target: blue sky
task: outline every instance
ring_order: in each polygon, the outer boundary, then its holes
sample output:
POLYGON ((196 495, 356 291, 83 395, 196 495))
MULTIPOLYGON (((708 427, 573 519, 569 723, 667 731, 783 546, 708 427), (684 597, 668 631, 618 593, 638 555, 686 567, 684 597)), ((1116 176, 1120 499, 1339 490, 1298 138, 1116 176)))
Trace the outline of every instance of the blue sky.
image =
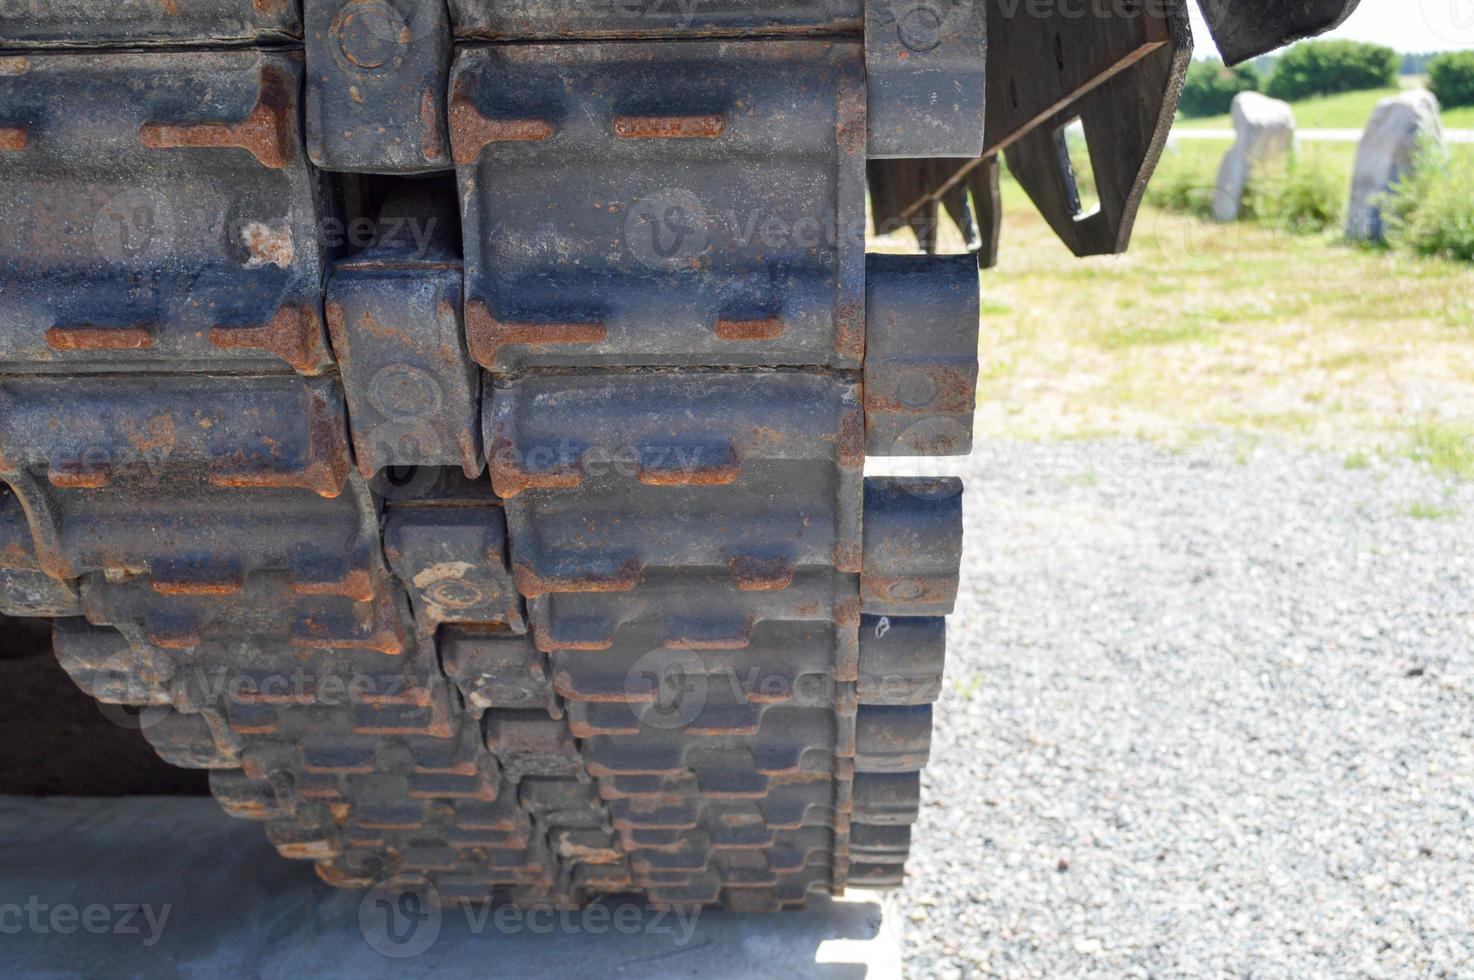
MULTIPOLYGON (((1386 44, 1403 52, 1474 48, 1474 0, 1362 0, 1357 9, 1343 26, 1328 36, 1386 44)), ((1197 7, 1192 6, 1196 55, 1201 56, 1217 54, 1197 7)))

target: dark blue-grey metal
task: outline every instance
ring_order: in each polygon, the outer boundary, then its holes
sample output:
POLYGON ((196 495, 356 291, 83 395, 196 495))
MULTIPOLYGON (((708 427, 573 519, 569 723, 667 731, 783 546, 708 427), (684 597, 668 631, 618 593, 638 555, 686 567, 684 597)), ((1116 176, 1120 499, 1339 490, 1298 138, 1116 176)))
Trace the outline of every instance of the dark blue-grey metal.
POLYGON ((859 636, 859 674, 857 692, 860 704, 927 704, 935 702, 940 695, 946 648, 946 625, 944 617, 866 616, 861 617, 859 636))
POLYGON ((1331 30, 1345 21, 1356 9, 1361 0, 1198 0, 1224 62, 1235 64, 1263 54, 1293 41, 1331 30))
POLYGON ((627 592, 556 592, 529 601, 531 628, 541 650, 602 650, 611 647, 620 632, 637 624, 657 632, 669 646, 683 648, 744 649, 756 628, 769 621, 785 623, 830 621, 841 627, 835 638, 848 646, 838 654, 838 662, 854 664, 859 652, 853 628, 858 616, 858 575, 818 566, 797 569, 785 589, 777 590, 744 589, 734 580, 728 569, 646 569, 637 589, 627 592))
POLYGON ((679 2, 657 0, 449 0, 457 37, 492 40, 527 39, 560 40, 586 38, 741 36, 783 34, 858 33, 863 19, 862 0, 707 0, 679 2))
POLYGON ((456 216, 423 187, 388 201, 381 210, 373 245, 336 264, 326 288, 325 313, 350 414, 355 461, 365 480, 392 466, 459 466, 469 478, 483 470, 479 421, 481 375, 465 348, 461 315, 462 276, 456 216))
POLYGON ((446 623, 475 623, 501 626, 520 633, 527 629, 521 601, 510 575, 505 519, 500 505, 398 506, 389 508, 384 525, 384 549, 390 567, 401 580, 412 604, 416 624, 422 634, 432 638, 437 627, 446 623))
POLYGON ((283 644, 404 649, 393 600, 384 590, 376 511, 362 482, 350 470, 344 409, 335 385, 285 374, 224 377, 176 374, 99 376, 80 388, 63 377, 10 377, 0 382, 0 476, 23 505, 33 539, 36 564, 59 581, 81 581, 84 607, 95 622, 134 624, 153 646, 176 649, 194 646, 222 620, 281 634, 283 644), (221 597, 258 598, 276 596, 267 604, 221 602, 221 597))
POLYGON ((866 350, 863 374, 867 456, 965 455, 971 451, 973 415, 976 396, 979 301, 978 265, 971 255, 946 257, 873 254, 867 257, 866 350))
POLYGON ((149 0, 115 0, 101 3, 94 0, 0 0, 0 44, 7 48, 45 48, 109 47, 129 45, 234 44, 279 44, 302 38, 299 0, 186 0, 166 3, 149 0))
POLYGON ((47 572, 37 555, 26 511, 9 486, 0 482, 0 553, 6 556, 0 571, 0 612, 7 616, 58 617, 79 615, 78 592, 73 583, 56 578, 47 572))
POLYGON ((943 616, 951 613, 956 599, 962 543, 962 484, 956 479, 871 477, 864 480, 864 566, 861 578, 862 609, 867 614, 893 616, 943 616))
POLYGON ((451 79, 451 129, 462 195, 466 252, 466 330, 471 355, 494 373, 531 365, 826 365, 858 368, 863 349, 864 233, 864 79, 858 43, 819 41, 709 42, 596 45, 516 45, 466 49, 458 56, 451 79))
POLYGON ((25 55, 0 66, 0 151, 6 175, 0 186, 0 277, 6 283, 0 309, 0 369, 27 372, 230 370, 286 370, 315 374, 331 363, 320 313, 325 222, 332 201, 302 150, 298 123, 301 62, 286 52, 246 51, 25 55))
POLYGON ((868 91, 868 156, 873 159, 907 157, 975 157, 983 152, 984 136, 988 15, 983 0, 865 0, 865 58, 868 91))
POLYGON ((307 150, 314 164, 325 170, 381 173, 418 173, 451 167, 446 117, 446 83, 452 55, 449 18, 444 0, 304 0, 306 75, 305 113, 307 150))
POLYGON ((596 376, 532 376, 496 388, 485 424, 493 487, 506 501, 517 587, 527 597, 562 592, 627 592, 637 588, 648 569, 678 567, 725 568, 739 589, 782 591, 800 567, 817 565, 858 572, 860 473, 863 456, 861 410, 855 385, 817 374, 778 371, 693 375, 679 373, 596 376))
POLYGON ((919 771, 925 767, 929 758, 931 734, 932 708, 930 704, 910 705, 861 704, 856 715, 856 746, 855 767, 857 772, 896 772, 919 771))
POLYGON ((535 647, 530 636, 470 627, 451 626, 441 633, 439 641, 440 656, 447 675, 460 689, 469 712, 481 714, 490 709, 523 709, 562 713, 555 693, 548 656, 535 647))

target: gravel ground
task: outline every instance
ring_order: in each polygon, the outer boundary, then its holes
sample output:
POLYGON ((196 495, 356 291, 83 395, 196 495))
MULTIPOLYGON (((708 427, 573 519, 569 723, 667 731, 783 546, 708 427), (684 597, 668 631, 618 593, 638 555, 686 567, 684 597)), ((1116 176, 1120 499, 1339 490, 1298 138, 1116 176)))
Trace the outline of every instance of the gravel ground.
POLYGON ((948 667, 907 886, 898 899, 910 976, 1317 976, 1474 975, 1474 492, 1406 462, 1349 470, 1338 457, 1267 448, 1243 455, 1223 446, 1182 455, 1126 442, 1054 445, 986 444, 968 461, 964 594, 951 625, 948 667))

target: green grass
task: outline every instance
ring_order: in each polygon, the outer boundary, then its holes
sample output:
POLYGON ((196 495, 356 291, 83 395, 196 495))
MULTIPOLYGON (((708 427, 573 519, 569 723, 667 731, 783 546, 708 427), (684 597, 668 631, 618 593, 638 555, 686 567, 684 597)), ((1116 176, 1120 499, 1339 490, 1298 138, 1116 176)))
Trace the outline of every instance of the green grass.
MULTIPOLYGON (((1400 89, 1394 88, 1345 93, 1309 99, 1292 103, 1298 129, 1361 129, 1366 125, 1377 103, 1383 99, 1398 93, 1400 89)), ((1443 123, 1445 128, 1456 129, 1474 128, 1474 106, 1443 110, 1443 123)), ((1185 128, 1233 128, 1230 115, 1193 119, 1179 118, 1175 125, 1185 128)))
MULTIPOLYGON (((1474 267, 1390 250, 1354 249, 1335 244, 1334 235, 1295 235, 1253 223, 1223 226, 1146 206, 1137 219, 1131 251, 1121 256, 1077 260, 1059 243, 1015 181, 1003 180, 1004 219, 998 268, 984 272, 978 435, 1023 439, 1144 438, 1172 448, 1227 435, 1237 444, 1272 438, 1333 451, 1353 470, 1379 457, 1412 458, 1451 478, 1474 480, 1474 431, 1447 420, 1474 419, 1474 267)), ((1204 169, 1208 183, 1226 144, 1184 140, 1170 153, 1204 169)), ((1308 144, 1301 149, 1349 183, 1353 145, 1308 144)))
POLYGON ((1408 457, 1425 464, 1435 471, 1462 480, 1474 480, 1474 424, 1462 421, 1439 423, 1420 423, 1413 426, 1406 453, 1408 457))
POLYGON ((1407 515, 1415 519, 1424 520, 1449 520, 1456 519, 1459 515, 1459 511, 1455 508, 1447 508, 1421 501, 1416 501, 1407 508, 1407 515))
MULTIPOLYGON (((1218 167, 1232 145, 1231 140, 1199 139, 1173 141, 1164 152, 1158 173, 1171 173, 1171 168, 1179 167, 1185 170, 1209 192, 1215 186, 1218 167)), ((1354 167, 1357 144, 1346 142, 1307 142, 1299 143, 1296 149, 1297 160, 1326 172, 1346 187, 1345 194, 1349 196, 1351 177, 1354 167)), ((1453 148, 1455 152, 1474 152, 1474 146, 1459 145, 1453 148)), ((1154 176, 1154 181, 1165 178, 1154 176)))

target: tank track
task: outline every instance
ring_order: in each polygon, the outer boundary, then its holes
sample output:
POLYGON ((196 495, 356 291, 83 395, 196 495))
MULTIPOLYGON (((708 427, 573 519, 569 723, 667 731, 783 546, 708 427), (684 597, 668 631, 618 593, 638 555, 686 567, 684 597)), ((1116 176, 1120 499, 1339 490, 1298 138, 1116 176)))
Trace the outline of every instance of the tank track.
MULTIPOLYGON (((575 905, 609 892, 759 911, 802 904, 810 893, 899 885, 918 803, 961 548, 958 481, 864 478, 865 454, 967 453, 976 375, 977 267, 973 257, 867 256, 864 250, 866 141, 934 153, 939 134, 981 127, 981 60, 947 101, 906 117, 920 90, 907 74, 865 66, 916 39, 868 29, 860 2, 715 4, 709 21, 532 0, 273 4, 242 0, 87 8, 58 0, 18 17, 0 12, 0 198, 12 219, 0 235, 0 610, 53 618, 56 656, 78 685, 101 702, 137 706, 143 734, 168 762, 210 770, 212 792, 231 815, 263 821, 272 844, 337 886, 366 887, 397 873, 428 877, 442 899, 575 905)), ((914 53, 945 67, 982 44, 969 22, 914 53)))
MULTIPOLYGON (((604 894, 638 892, 652 902, 767 910, 801 904, 810 893, 900 884, 918 804, 960 560, 961 486, 955 479, 864 478, 865 456, 967 454, 976 382, 978 271, 997 255, 999 157, 1076 255, 1124 251, 1192 50, 1184 0, 1119 5, 1107 16, 1005 15, 1003 5, 957 0, 719 0, 698 4, 549 0, 188 0, 170 4, 39 0, 0 7, 0 613, 53 619, 56 656, 80 687, 104 703, 137 706, 144 735, 169 762, 211 770, 211 789, 230 814, 263 821, 274 845, 336 885, 365 887, 398 873, 424 876, 444 900, 576 905, 604 894), (942 210, 965 230, 973 255, 866 255, 867 184, 877 226, 911 228, 930 253, 942 210), (1081 122, 1099 204, 1085 211, 1064 131, 1081 122)), ((1242 58, 1343 21, 1355 0, 1317 0, 1291 8, 1243 1, 1204 7, 1225 54, 1242 58)))

